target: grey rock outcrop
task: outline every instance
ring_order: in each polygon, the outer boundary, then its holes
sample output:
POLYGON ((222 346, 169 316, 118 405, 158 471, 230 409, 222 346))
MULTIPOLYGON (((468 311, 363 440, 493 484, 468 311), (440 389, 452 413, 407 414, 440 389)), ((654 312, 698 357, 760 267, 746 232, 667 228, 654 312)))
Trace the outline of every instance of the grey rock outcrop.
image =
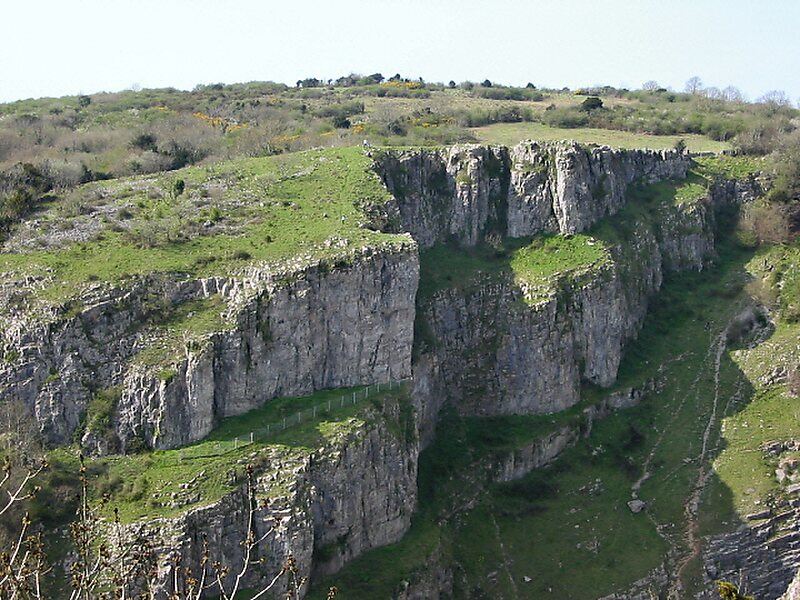
POLYGON ((480 241, 487 228, 505 219, 503 208, 510 175, 508 148, 465 145, 439 150, 386 151, 376 158, 376 169, 395 199, 403 231, 409 232, 422 248, 427 248, 438 242, 455 238, 465 245, 474 245, 480 241))
POLYGON ((573 405, 578 401, 581 381, 585 379, 603 387, 614 383, 626 342, 637 333, 646 312, 648 299, 662 284, 662 261, 659 247, 652 232, 643 227, 627 250, 632 256, 577 279, 563 278, 545 295, 530 303, 523 286, 509 279, 471 286, 470 290, 454 289, 441 291, 422 306, 421 310, 436 340, 436 351, 444 388, 448 396, 464 414, 481 415, 553 413, 573 405))
POLYGON ((46 320, 23 312, 12 316, 12 325, 3 332, 2 347, 17 354, 0 365, 0 399, 18 400, 32 408, 44 434, 54 445, 67 442, 81 421, 95 390, 117 386, 121 388, 114 425, 123 449, 136 437, 157 448, 170 448, 205 437, 222 417, 244 413, 277 396, 300 396, 320 389, 400 380, 410 377, 418 265, 415 243, 410 241, 399 248, 361 251, 333 269, 319 262, 280 270, 254 268, 240 277, 185 280, 168 276, 141 281, 128 288, 107 290, 98 300, 83 298, 86 308, 51 310, 46 320), (210 333, 201 344, 189 344, 164 367, 155 368, 136 362, 137 353, 155 343, 138 325, 147 318, 146 295, 156 289, 161 302, 168 306, 216 295, 224 300, 228 326, 210 333))
MULTIPOLYGON (((389 401, 382 409, 364 417, 362 425, 342 438, 309 453, 271 448, 252 458, 256 464, 255 495, 258 505, 254 515, 255 538, 263 538, 242 583, 244 588, 261 589, 276 575, 291 554, 297 562, 298 576, 310 581, 335 571, 354 558, 373 548, 398 541, 409 527, 416 502, 416 472, 419 447, 416 437, 405 431, 399 401, 389 401), (265 563, 256 564, 263 556, 265 563)), ((180 551, 183 566, 199 574, 202 555, 202 535, 207 536, 212 560, 231 567, 232 573, 241 568, 242 540, 246 539, 250 500, 243 486, 212 504, 188 511, 176 517, 128 525, 129 532, 146 536, 163 557, 180 551)), ((173 574, 169 562, 164 562, 159 576, 163 590, 173 574)), ((279 587, 273 597, 284 598, 279 587)), ((301 598, 308 589, 307 585, 301 591, 301 598)))
POLYGON ((512 148, 466 145, 440 150, 388 151, 376 159, 376 169, 395 198, 403 230, 410 232, 422 248, 453 239, 466 246, 475 245, 489 232, 519 238, 545 232, 573 233, 584 231, 602 217, 615 214, 624 206, 627 187, 634 182, 649 182, 684 178, 691 163, 689 156, 674 151, 616 150, 606 147, 584 148, 572 142, 548 143, 524 142, 512 148))
POLYGON ((650 183, 668 179, 684 179, 690 164, 689 156, 673 151, 617 150, 606 147, 584 148, 574 143, 541 144, 534 142, 525 142, 511 149, 512 174, 508 198, 508 236, 522 237, 545 231, 571 233, 585 231, 600 218, 615 214, 625 205, 627 187, 634 182, 650 183))
POLYGON ((488 469, 490 479, 496 482, 509 482, 524 477, 532 471, 543 467, 551 463, 567 448, 574 444, 579 438, 579 426, 566 425, 551 433, 530 443, 514 449, 495 459, 488 469))
MULTIPOLYGON (((719 579, 740 583, 747 593, 764 600, 776 600, 788 592, 800 564, 800 502, 793 500, 791 505, 770 513, 767 517, 751 524, 742 524, 735 532, 712 537, 706 540, 703 549, 703 560, 709 588, 713 588, 713 582, 719 579)), ((710 589, 701 598, 710 599, 717 595, 710 589)))

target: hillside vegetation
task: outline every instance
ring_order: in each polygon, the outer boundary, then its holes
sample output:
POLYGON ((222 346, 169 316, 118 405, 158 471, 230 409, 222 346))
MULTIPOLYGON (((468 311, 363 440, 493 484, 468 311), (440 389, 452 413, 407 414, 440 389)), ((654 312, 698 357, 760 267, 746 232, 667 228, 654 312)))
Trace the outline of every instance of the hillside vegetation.
POLYGON ((365 140, 377 145, 434 145, 473 141, 512 143, 524 138, 565 139, 622 146, 670 147, 683 138, 691 151, 719 150, 731 147, 762 154, 775 150, 777 137, 797 127, 797 111, 771 98, 758 103, 741 102, 741 95, 700 89, 691 94, 658 89, 629 91, 608 87, 572 91, 506 87, 491 82, 438 84, 376 74, 366 77, 350 76, 326 83, 312 78, 298 81, 297 88, 269 82, 199 86, 189 93, 169 88, 21 101, 0 105, 0 225, 3 229, 49 194, 60 195, 76 185, 100 179, 173 170, 189 165, 206 165, 239 157, 257 157, 319 147, 356 145, 365 140), (589 98, 599 98, 596 103, 585 104, 589 98))
MULTIPOLYGON (((85 440, 112 434, 123 386, 93 387, 70 441, 55 449, 40 442, 31 416, 9 401, 3 406, 0 454, 16 469, 46 456, 50 465, 31 508, 57 564, 54 577, 60 578, 71 548, 62 532, 77 511, 95 508, 102 524, 129 525, 161 518, 179 528, 182 516, 196 508, 229 506, 255 471, 262 495, 244 500, 267 511, 285 500, 276 522, 307 526, 305 569, 315 576, 308 597, 322 600, 334 584, 345 598, 390 599, 434 574, 449 573, 453 598, 554 598, 586 600, 623 592, 646 578, 645 591, 688 597, 708 585, 702 537, 730 533, 757 518, 751 514, 791 506, 800 476, 800 345, 800 123, 797 111, 772 97, 751 104, 732 94, 603 88, 571 91, 508 87, 489 82, 441 84, 376 75, 300 80, 295 87, 263 82, 20 101, 0 106, 0 265, 3 311, 14 316, 18 346, 2 348, 3 367, 24 385, 33 360, 24 324, 42 320, 42 348, 64 330, 91 339, 92 316, 81 318, 101 291, 126 291, 143 282, 138 316, 112 335, 138 336, 126 360, 148 372, 152 404, 166 397, 181 365, 192 363, 194 378, 242 354, 241 371, 256 374, 253 347, 261 349, 263 374, 292 368, 268 353, 277 343, 260 319, 281 290, 283 313, 328 284, 344 307, 368 284, 384 285, 398 273, 379 263, 346 287, 348 270, 375 250, 403 250, 408 319, 399 335, 368 331, 354 344, 356 320, 385 308, 371 297, 354 317, 319 308, 320 324, 344 323, 344 334, 325 341, 328 360, 355 346, 374 363, 387 338, 408 335, 406 372, 390 380, 315 379, 299 392, 278 391, 243 410, 215 413, 220 396, 210 392, 209 426, 183 447, 128 444, 124 453, 84 458, 85 440), (635 179, 626 189, 624 204, 599 214, 589 229, 571 235, 540 228, 526 238, 506 238, 502 217, 481 231, 477 245, 465 247, 450 228, 422 251, 398 223, 396 202, 375 171, 374 154, 386 148, 437 147, 455 142, 514 143, 526 138, 578 140, 572 156, 585 157, 588 144, 669 149, 689 171, 686 179, 635 179), (522 322, 548 325, 523 331, 520 346, 535 347, 537 335, 565 343, 577 321, 556 317, 578 305, 597 338, 608 334, 608 304, 570 304, 570 297, 606 281, 633 296, 642 268, 644 230, 658 271, 641 299, 641 318, 620 344, 622 363, 599 388, 584 372, 587 348, 575 350, 575 403, 555 414, 466 412, 455 401, 428 415, 442 390, 427 390, 417 362, 439 343, 420 309, 445 297, 442 320, 478 323, 478 348, 494 359, 510 305, 522 322), (414 518, 409 532, 350 550, 347 531, 325 539, 323 510, 370 532, 364 506, 384 492, 390 498, 392 479, 374 476, 382 468, 412 482, 408 513, 386 519, 414 518), (222 291, 170 299, 159 296, 157 278, 185 281, 214 277, 245 286, 260 277, 269 282, 250 313, 236 313, 222 291), (689 268, 667 265, 659 245, 672 231, 681 243, 702 236, 710 250, 689 268), (502 479, 496 471, 516 454, 563 439, 563 448, 522 477, 502 479), (309 488, 308 469, 331 468, 332 496, 359 478, 356 509, 309 488), (468 296, 483 311, 508 287, 497 315, 468 314, 458 299, 468 296), (248 318, 258 335, 214 346, 215 335, 242 328, 248 318), (611 411, 609 397, 634 397, 635 405, 611 411), (363 442, 366 464, 347 455, 355 439, 363 442), (284 285, 305 278, 309 264, 317 269, 307 287, 284 285), (711 192, 719 188, 736 198, 714 205, 711 192), (303 490, 319 505, 290 506, 303 490), (426 425, 436 429, 419 460, 426 425)), ((451 182, 465 203, 484 191, 502 211, 512 175, 475 178, 453 171, 451 182)), ((281 321, 292 359, 314 354, 314 339, 289 347, 319 305, 281 321)), ((61 396, 46 393, 63 374, 54 367, 34 392, 54 404, 61 396)), ((21 515, 12 510, 0 524, 0 538, 11 544, 21 515)), ((102 340, 74 360, 93 378, 91 360, 104 350, 102 340)), ((537 184, 552 173, 546 169, 521 173, 537 184)), ((457 367, 477 365, 456 348, 457 367)), ((420 197, 435 204, 443 198, 420 188, 420 197)), ((248 394, 264 386, 242 378, 248 394)))

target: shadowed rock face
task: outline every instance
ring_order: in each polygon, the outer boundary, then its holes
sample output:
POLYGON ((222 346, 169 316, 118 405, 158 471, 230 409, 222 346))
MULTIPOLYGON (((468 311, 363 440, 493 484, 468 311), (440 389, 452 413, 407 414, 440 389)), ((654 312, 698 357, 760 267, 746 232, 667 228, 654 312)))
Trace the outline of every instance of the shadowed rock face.
POLYGON ((581 381, 585 380, 601 386, 610 386, 615 380, 625 343, 637 333, 645 314, 649 297, 660 288, 662 277, 662 255, 652 231, 642 226, 638 231, 633 259, 624 259, 576 281, 564 281, 544 299, 528 304, 523 290, 512 280, 475 287, 469 291, 445 290, 426 302, 421 309, 436 339, 436 353, 447 396, 464 414, 481 415, 553 413, 578 403, 581 381))
POLYGON ((684 178, 691 163, 689 157, 675 151, 615 150, 606 147, 587 149, 573 143, 545 143, 527 142, 513 147, 455 146, 446 150, 385 152, 378 158, 376 169, 395 198, 403 230, 410 232, 423 249, 439 241, 456 240, 464 246, 476 245, 486 233, 493 232, 511 237, 524 237, 543 232, 574 233, 584 231, 602 217, 614 214, 624 206, 627 186, 636 181, 652 182, 684 178))

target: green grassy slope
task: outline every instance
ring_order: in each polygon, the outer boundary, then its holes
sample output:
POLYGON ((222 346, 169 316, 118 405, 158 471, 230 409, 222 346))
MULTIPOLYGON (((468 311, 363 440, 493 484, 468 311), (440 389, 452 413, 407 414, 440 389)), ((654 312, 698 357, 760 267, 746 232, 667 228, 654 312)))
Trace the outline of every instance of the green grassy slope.
POLYGON ((730 143, 718 141, 697 134, 655 135, 625 131, 585 127, 573 128, 552 127, 541 123, 527 122, 525 123, 500 123, 474 128, 470 130, 479 142, 489 144, 500 144, 512 146, 524 140, 550 141, 571 140, 584 144, 595 144, 628 149, 638 148, 661 149, 674 147, 678 140, 685 140, 689 152, 719 152, 730 148, 730 143))
POLYGON ((358 147, 338 150, 322 150, 257 159, 244 159, 204 168, 193 167, 167 174, 91 184, 74 190, 67 201, 49 206, 36 215, 37 229, 24 234, 25 246, 0 253, 0 270, 46 275, 50 283, 44 295, 63 300, 86 284, 100 280, 114 282, 135 275, 174 271, 194 276, 232 273, 254 262, 296 261, 344 256, 361 247, 391 244, 405 238, 376 233, 359 226, 365 219, 359 207, 384 203, 390 196, 370 167, 371 161, 358 147), (92 232, 88 239, 72 240, 70 231, 88 227, 92 232), (65 242, 47 236, 51 232, 63 231, 65 242), (174 190, 177 181, 184 181, 185 189, 179 196, 174 190))

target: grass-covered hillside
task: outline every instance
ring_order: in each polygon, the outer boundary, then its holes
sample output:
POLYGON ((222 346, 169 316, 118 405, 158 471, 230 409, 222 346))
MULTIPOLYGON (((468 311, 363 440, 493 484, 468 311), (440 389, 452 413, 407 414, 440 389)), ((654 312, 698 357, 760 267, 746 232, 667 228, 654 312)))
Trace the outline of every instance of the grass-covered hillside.
POLYGON ((371 169, 371 160, 359 147, 311 151, 261 158, 240 159, 202 167, 187 167, 179 171, 91 183, 73 189, 62 198, 48 200, 10 234, 0 250, 0 270, 20 276, 45 276, 40 295, 45 298, 63 300, 98 281, 116 282, 132 276, 162 272, 175 272, 196 276, 231 274, 255 262, 298 262, 346 256, 361 247, 403 242, 403 238, 376 233, 366 227, 365 207, 381 206, 390 196, 371 169))
POLYGON ((167 88, 19 101, 0 105, 0 229, 4 230, 47 196, 61 196, 78 184, 115 177, 170 171, 190 165, 209 165, 239 157, 260 157, 320 147, 354 146, 366 140, 376 145, 435 145, 473 141, 512 144, 526 138, 567 139, 625 147, 671 147, 683 139, 692 151, 720 150, 732 147, 753 153, 771 153, 780 135, 797 127, 797 110, 769 100, 755 103, 742 102, 740 95, 700 89, 691 94, 658 89, 632 91, 610 87, 576 90, 536 89, 534 82, 521 89, 490 82, 434 83, 375 74, 322 81, 307 77, 294 87, 268 82, 200 86, 188 92, 167 88))

